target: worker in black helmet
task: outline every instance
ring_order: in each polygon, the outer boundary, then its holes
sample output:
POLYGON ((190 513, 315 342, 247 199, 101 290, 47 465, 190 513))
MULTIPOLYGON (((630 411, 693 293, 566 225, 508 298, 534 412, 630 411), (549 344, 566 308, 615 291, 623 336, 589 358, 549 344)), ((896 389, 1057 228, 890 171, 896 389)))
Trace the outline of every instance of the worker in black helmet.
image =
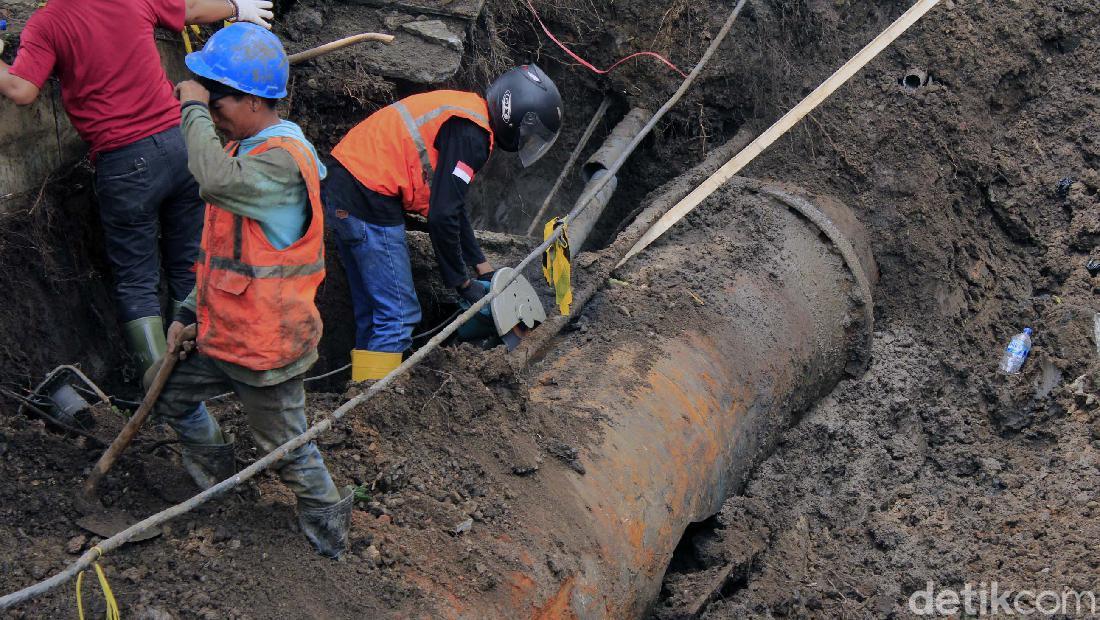
POLYGON ((351 130, 331 152, 338 164, 331 166, 324 187, 326 218, 335 234, 337 244, 349 281, 357 324, 356 345, 352 353, 352 380, 359 381, 382 378, 401 363, 403 353, 412 345, 411 332, 421 317, 405 242, 404 213, 409 212, 425 216, 442 279, 472 305, 489 291, 485 277, 493 270, 478 246, 465 206, 467 187, 485 164, 494 146, 517 154, 523 166, 530 166, 549 150, 557 138, 562 124, 561 98, 555 84, 534 64, 511 69, 491 84, 484 96, 468 92, 441 90, 410 96, 373 114, 351 130))

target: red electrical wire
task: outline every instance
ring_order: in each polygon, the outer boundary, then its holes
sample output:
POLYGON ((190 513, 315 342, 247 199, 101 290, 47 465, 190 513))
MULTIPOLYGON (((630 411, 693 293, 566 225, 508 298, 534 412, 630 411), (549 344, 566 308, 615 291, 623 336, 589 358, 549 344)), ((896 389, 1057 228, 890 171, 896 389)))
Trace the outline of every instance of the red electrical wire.
POLYGON ((625 62, 639 56, 649 56, 657 59, 686 79, 687 75, 666 58, 652 51, 646 51, 633 54, 619 60, 605 70, 601 70, 582 58, 566 46, 557 38, 553 34, 542 21, 531 0, 527 0, 527 4, 532 13, 546 35, 573 59, 583 66, 598 74, 606 74, 613 70, 625 62))

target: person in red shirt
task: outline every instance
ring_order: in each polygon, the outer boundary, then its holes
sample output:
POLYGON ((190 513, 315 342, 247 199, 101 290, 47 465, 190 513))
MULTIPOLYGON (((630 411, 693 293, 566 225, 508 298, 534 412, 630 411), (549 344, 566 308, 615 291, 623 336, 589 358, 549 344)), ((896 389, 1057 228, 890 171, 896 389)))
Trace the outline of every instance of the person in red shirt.
POLYGON ((95 189, 106 242, 106 251, 115 275, 115 294, 128 345, 143 372, 165 352, 165 336, 158 290, 162 257, 168 291, 175 304, 181 303, 196 284, 193 269, 197 256, 204 210, 197 185, 187 167, 187 153, 180 130, 180 110, 155 45, 154 28, 159 27, 179 32, 188 24, 214 23, 226 19, 248 21, 269 28, 272 2, 265 0, 51 0, 31 16, 20 36, 20 46, 12 66, 0 61, 0 93, 21 106, 33 103, 48 78, 55 75, 60 81, 62 101, 74 128, 88 144, 95 169, 95 189))

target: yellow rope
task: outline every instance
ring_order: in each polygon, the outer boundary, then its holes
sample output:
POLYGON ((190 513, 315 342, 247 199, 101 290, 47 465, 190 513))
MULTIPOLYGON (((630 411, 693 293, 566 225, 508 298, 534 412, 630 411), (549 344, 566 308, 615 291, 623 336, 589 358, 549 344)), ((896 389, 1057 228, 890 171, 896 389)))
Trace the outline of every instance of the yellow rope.
MULTIPOLYGON (((93 565, 97 574, 98 580, 106 602, 106 620, 120 620, 121 616, 117 602, 104 572, 96 560, 93 565)), ((85 571, 81 571, 77 576, 76 585, 76 598, 79 620, 85 620, 82 598, 82 584, 85 571)), ((98 555, 97 560, 103 556, 102 550, 96 545, 93 549, 98 555)))

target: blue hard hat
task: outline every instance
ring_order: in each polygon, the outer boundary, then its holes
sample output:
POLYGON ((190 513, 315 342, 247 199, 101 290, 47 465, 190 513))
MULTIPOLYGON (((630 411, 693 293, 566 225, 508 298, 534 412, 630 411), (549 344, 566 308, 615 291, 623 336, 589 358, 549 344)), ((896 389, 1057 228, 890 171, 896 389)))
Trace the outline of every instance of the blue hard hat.
POLYGON ((223 28, 209 38, 202 50, 188 54, 185 58, 186 66, 197 75, 226 85, 243 92, 265 98, 276 99, 286 96, 286 87, 289 75, 289 63, 284 49, 278 37, 261 26, 246 22, 232 24, 223 28))

